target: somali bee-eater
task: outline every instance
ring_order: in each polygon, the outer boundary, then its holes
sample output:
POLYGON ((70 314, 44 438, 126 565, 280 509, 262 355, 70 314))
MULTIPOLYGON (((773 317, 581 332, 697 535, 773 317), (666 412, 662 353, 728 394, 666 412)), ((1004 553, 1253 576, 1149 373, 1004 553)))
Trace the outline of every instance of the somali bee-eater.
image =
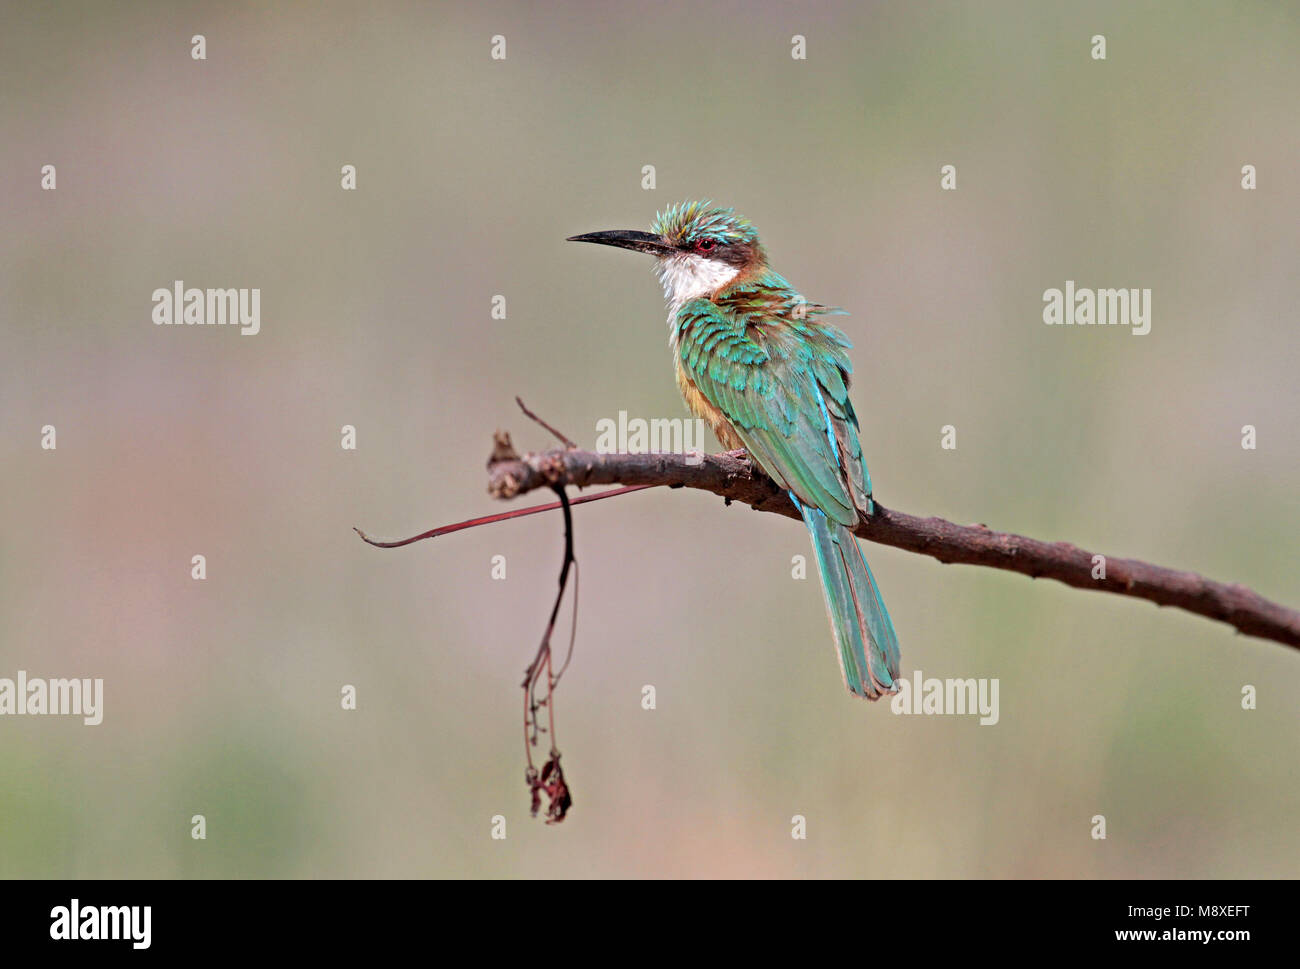
POLYGON ((817 317, 841 311, 807 301, 767 264, 767 255, 752 224, 731 210, 700 201, 672 206, 657 217, 649 233, 632 230, 599 231, 569 238, 653 254, 669 306, 668 327, 678 386, 690 411, 707 422, 725 447, 744 450, 789 495, 810 531, 844 681, 851 693, 874 700, 897 689, 899 651, 896 632, 853 532, 861 513, 872 514, 872 488, 860 447, 858 419, 848 395, 852 367, 846 351, 852 345, 842 331, 817 317))

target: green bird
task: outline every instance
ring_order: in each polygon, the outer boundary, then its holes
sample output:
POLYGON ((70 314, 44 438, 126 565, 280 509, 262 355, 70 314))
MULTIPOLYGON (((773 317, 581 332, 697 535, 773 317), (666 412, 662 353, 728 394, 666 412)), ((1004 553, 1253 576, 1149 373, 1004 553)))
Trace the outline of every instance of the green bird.
POLYGON ((843 678, 851 694, 873 700, 898 690, 899 652, 897 637, 875 580, 852 531, 861 514, 872 514, 872 490, 859 439, 859 422, 848 393, 852 368, 847 352, 852 344, 841 330, 818 317, 844 312, 806 300, 770 266, 754 226, 731 210, 702 200, 673 206, 657 216, 650 231, 614 230, 575 235, 568 240, 614 246, 654 255, 668 305, 669 336, 679 388, 690 411, 707 422, 725 447, 741 450, 791 496, 811 535, 843 678))

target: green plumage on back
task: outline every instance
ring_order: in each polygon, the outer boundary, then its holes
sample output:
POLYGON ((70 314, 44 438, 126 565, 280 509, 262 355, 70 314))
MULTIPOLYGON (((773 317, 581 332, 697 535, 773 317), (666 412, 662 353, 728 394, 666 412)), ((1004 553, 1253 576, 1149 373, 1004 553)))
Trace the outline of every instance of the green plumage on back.
POLYGON ((676 314, 676 345, 682 366, 702 395, 724 415, 754 461, 789 493, 801 511, 811 535, 846 684, 852 693, 871 698, 893 691, 899 665, 897 636, 852 531, 861 512, 872 512, 870 479, 862 458, 857 418, 848 394, 851 365, 846 352, 851 344, 839 329, 817 318, 834 310, 804 301, 779 275, 768 270, 755 279, 684 304, 676 314))

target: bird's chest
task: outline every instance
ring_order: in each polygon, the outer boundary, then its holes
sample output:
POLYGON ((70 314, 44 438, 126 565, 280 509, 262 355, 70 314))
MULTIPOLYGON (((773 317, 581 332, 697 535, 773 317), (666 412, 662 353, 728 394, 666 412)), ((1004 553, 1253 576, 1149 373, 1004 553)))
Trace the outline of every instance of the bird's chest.
POLYGON ((736 449, 746 446, 733 429, 731 424, 719 409, 712 404, 696 386, 690 374, 683 365, 674 342, 674 360, 677 383, 682 397, 687 407, 693 415, 705 421, 723 446, 728 449, 736 449))

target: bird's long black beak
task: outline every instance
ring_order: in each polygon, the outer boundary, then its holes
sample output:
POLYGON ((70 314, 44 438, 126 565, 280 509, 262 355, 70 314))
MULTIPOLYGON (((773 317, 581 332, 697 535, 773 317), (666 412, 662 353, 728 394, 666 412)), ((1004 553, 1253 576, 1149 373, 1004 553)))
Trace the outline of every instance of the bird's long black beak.
POLYGON ((586 242, 612 246, 661 256, 677 251, 665 243, 661 237, 650 233, 633 230, 606 230, 569 237, 566 241, 586 242))

